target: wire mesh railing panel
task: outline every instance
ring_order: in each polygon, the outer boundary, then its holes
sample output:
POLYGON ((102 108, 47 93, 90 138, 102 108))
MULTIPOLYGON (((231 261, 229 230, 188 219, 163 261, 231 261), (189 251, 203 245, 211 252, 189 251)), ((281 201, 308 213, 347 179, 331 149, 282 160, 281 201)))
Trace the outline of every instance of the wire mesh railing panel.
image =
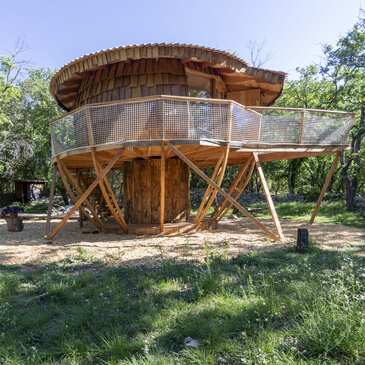
POLYGON ((203 101, 192 101, 188 103, 190 108, 189 113, 189 123, 190 121, 189 130, 191 139, 196 140, 209 140, 228 141, 228 129, 229 123, 228 114, 229 104, 216 104, 203 101))
POLYGON ((300 136, 301 116, 300 112, 294 111, 278 110, 269 108, 264 110, 260 108, 255 110, 262 114, 261 124, 260 141, 261 143, 272 144, 298 144, 300 140, 300 136))
POLYGON ((349 132, 353 125, 354 118, 352 113, 335 112, 299 109, 267 107, 252 107, 251 109, 255 110, 262 114, 260 142, 267 144, 288 144, 311 145, 346 145, 349 132))
POLYGON ((123 104, 113 104, 98 106, 89 106, 90 110, 90 115, 95 145, 120 142, 158 140, 162 139, 162 100, 153 100, 149 101, 123 104))
POLYGON ((106 144, 169 140, 179 140, 194 143, 204 140, 210 140, 216 142, 230 142, 243 145, 258 144, 266 145, 285 144, 308 145, 346 145, 349 132, 353 124, 353 114, 347 113, 264 107, 245 107, 233 102, 194 98, 176 98, 166 96, 126 102, 118 102, 107 104, 95 104, 87 105, 56 120, 51 125, 52 151, 54 155, 67 151, 91 145, 102 145, 106 144))
POLYGON ((234 103, 232 111, 232 117, 231 140, 232 142, 245 143, 258 143, 260 138, 261 120, 261 115, 257 113, 247 110, 235 104, 234 103))
POLYGON ((324 112, 315 112, 307 111, 305 112, 302 144, 317 144, 328 145, 335 144, 342 145, 347 143, 349 132, 353 125, 353 116, 350 114, 339 114, 324 112))
POLYGON ((75 112, 53 122, 51 126, 51 130, 52 150, 53 154, 57 154, 65 151, 77 148, 82 147, 88 146, 88 136, 86 126, 85 109, 75 112))
POLYGON ((161 139, 168 139, 166 140, 179 139, 184 140, 190 138, 190 132, 189 113, 190 107, 189 102, 185 101, 163 100, 162 103, 162 118, 163 122, 161 139))

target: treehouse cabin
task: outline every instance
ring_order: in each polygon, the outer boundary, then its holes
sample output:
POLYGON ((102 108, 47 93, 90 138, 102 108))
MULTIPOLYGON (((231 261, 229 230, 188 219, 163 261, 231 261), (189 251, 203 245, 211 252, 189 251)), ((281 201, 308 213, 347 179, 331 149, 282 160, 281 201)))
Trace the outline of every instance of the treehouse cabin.
POLYGON ((260 162, 333 154, 337 163, 339 153, 347 148, 347 137, 353 122, 353 114, 344 112, 271 107, 282 91, 286 73, 252 67, 236 55, 210 48, 183 44, 146 44, 114 48, 81 57, 62 67, 51 80, 51 92, 58 103, 66 112, 61 118, 51 122, 52 154, 53 161, 74 206, 52 230, 48 221, 45 234, 50 240, 59 232, 72 214, 77 210, 100 230, 105 229, 105 221, 102 217, 102 207, 123 232, 163 233, 180 232, 214 226, 233 205, 249 220, 274 240, 283 236, 260 162), (275 231, 271 231, 248 212, 237 200, 245 189, 255 168, 259 174, 275 225, 275 231), (189 178, 192 170, 209 184, 197 212, 191 216, 189 178), (220 188, 228 165, 239 165, 238 172, 227 191, 220 188), (222 197, 209 218, 208 213, 218 193, 222 197), (121 192, 119 199, 115 190, 115 175, 118 179, 121 192), (107 177, 113 173, 113 186, 107 177), (206 167, 213 167, 209 177, 206 167))

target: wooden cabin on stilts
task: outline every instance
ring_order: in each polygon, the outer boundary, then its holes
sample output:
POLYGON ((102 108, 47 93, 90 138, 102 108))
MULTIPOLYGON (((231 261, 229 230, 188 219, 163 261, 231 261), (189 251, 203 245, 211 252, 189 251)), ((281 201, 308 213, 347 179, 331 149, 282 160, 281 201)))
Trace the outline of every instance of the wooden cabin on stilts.
POLYGON ((126 46, 106 50, 81 57, 62 67, 51 80, 51 92, 59 104, 67 113, 50 124, 54 170, 48 218, 45 235, 51 241, 62 229, 72 215, 78 211, 83 219, 88 219, 100 232, 107 229, 106 220, 113 221, 123 233, 166 234, 203 229, 217 225, 231 207, 235 207, 255 226, 271 239, 283 239, 283 233, 262 167, 262 162, 334 154, 334 163, 327 177, 311 219, 313 222, 336 166, 340 153, 348 147, 347 140, 354 118, 352 113, 317 110, 271 107, 282 91, 286 73, 252 67, 235 55, 214 49, 193 45, 164 43, 126 46), (239 201, 251 178, 255 169, 260 179, 275 228, 271 229, 252 215, 239 201), (73 204, 62 220, 52 227, 50 223, 55 182, 58 175, 73 204), (191 215, 189 182, 191 172, 196 173, 208 185, 196 214, 191 215), (227 168, 232 165, 240 166, 228 189, 223 189, 222 184, 227 168), (121 193, 119 198, 109 177, 112 172, 118 178, 121 193), (221 198, 211 214, 218 193, 221 198), (208 167, 212 167, 210 175, 205 172, 208 167))

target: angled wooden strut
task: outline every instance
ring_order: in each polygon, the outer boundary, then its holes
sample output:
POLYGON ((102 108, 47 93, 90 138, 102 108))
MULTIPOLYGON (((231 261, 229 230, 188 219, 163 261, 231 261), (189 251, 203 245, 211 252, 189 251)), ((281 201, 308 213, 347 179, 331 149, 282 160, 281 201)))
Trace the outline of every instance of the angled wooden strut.
POLYGON ((53 165, 52 176, 49 198, 48 206, 47 217, 45 228, 45 238, 49 234, 51 226, 52 210, 53 206, 55 189, 57 176, 57 169, 55 165, 53 165))
POLYGON ((337 165, 340 157, 340 152, 337 152, 334 160, 328 173, 326 177, 318 199, 315 207, 312 212, 311 218, 309 224, 313 224, 314 221, 318 212, 322 201, 330 183, 333 176, 336 170, 337 165))
MULTIPOLYGON (((56 158, 58 170, 67 193, 71 200, 74 205, 83 193, 83 191, 77 180, 68 169, 61 159, 56 158), (73 188, 76 192, 75 194, 72 188, 73 188)), ((91 214, 85 210, 81 204, 80 208, 81 214, 85 216, 88 220, 92 222, 98 230, 102 231, 102 223, 97 215, 95 208, 89 200, 90 199, 85 199, 84 203, 89 210, 91 214)))
POLYGON ((281 225, 274 205, 269 189, 264 173, 259 160, 258 154, 254 151, 253 156, 256 166, 257 171, 259 175, 261 181, 265 196, 271 215, 278 235, 280 239, 284 239, 284 237, 281 225))
MULTIPOLYGON (((228 190, 228 194, 232 196, 236 200, 238 200, 240 196, 243 192, 247 186, 250 180, 255 164, 251 157, 247 159, 246 163, 242 165, 240 169, 237 173, 235 177, 228 190)), ((214 212, 212 217, 216 222, 220 221, 231 207, 232 205, 227 199, 223 199, 221 203, 217 206, 214 212)))
POLYGON ((254 217, 242 206, 230 195, 226 192, 219 186, 201 170, 191 161, 175 146, 170 143, 167 143, 170 147, 180 159, 188 165, 193 171, 214 188, 225 198, 234 206, 244 215, 255 225, 267 234, 270 238, 275 240, 279 238, 276 234, 271 231, 264 225, 254 217))
MULTIPOLYGON (((128 231, 128 225, 127 225, 116 198, 111 186, 106 176, 104 176, 99 182, 100 189, 109 209, 116 221, 124 232, 127 233, 128 231)), ((97 177, 101 176, 102 167, 96 156, 95 148, 92 148, 91 151, 95 172, 97 177)))
MULTIPOLYGON (((195 224, 197 228, 198 228, 208 212, 210 207, 213 203, 218 191, 217 189, 208 184, 208 186, 205 193, 197 213, 196 218, 195 224)), ((223 181, 224 176, 228 160, 229 152, 230 150, 228 145, 225 150, 222 154, 217 163, 213 172, 211 179, 220 187, 223 181)))
POLYGON ((125 150, 119 150, 115 155, 109 162, 105 168, 101 171, 99 175, 89 186, 78 199, 74 206, 70 208, 70 209, 63 218, 47 237, 48 240, 52 240, 59 232, 62 229, 69 219, 80 207, 99 183, 109 172, 122 155, 125 150))

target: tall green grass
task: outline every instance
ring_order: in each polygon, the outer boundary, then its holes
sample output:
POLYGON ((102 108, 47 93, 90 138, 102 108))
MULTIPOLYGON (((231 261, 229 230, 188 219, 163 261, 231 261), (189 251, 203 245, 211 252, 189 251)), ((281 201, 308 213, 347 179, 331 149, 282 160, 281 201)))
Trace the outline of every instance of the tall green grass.
POLYGON ((365 360, 365 271, 363 258, 312 248, 308 254, 298 254, 291 249, 245 255, 232 259, 221 256, 212 256, 207 246, 205 263, 182 263, 166 261, 155 267, 108 267, 94 260, 84 250, 77 255, 56 263, 36 266, 1 266, 0 271, 0 364, 18 365, 23 364, 111 364, 137 365, 167 364, 362 364, 365 360), (198 348, 186 347, 185 340, 188 336, 199 342, 198 348))

